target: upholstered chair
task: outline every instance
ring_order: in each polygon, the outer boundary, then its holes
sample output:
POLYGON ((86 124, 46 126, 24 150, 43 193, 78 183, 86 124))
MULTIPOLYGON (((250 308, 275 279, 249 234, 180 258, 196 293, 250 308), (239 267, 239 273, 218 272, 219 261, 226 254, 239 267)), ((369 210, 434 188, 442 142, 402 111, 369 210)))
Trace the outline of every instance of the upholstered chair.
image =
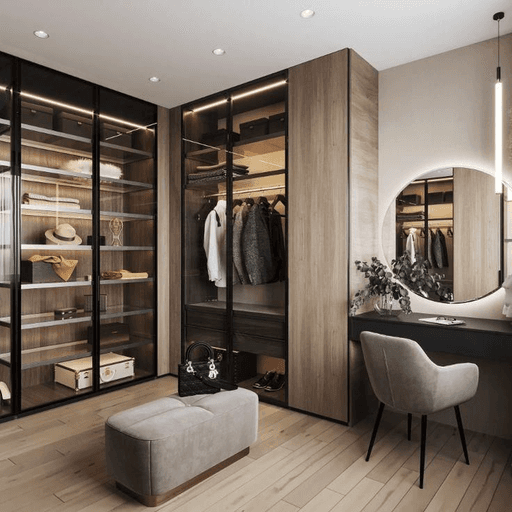
POLYGON ((471 399, 476 393, 479 377, 479 370, 477 365, 470 363, 463 363, 442 367, 437 365, 430 360, 418 343, 412 340, 384 335, 365 331, 360 336, 364 358, 371 385, 380 404, 366 458, 368 462, 373 447, 384 408, 387 405, 397 410, 408 414, 408 439, 411 440, 411 430, 412 414, 421 415, 420 481, 418 486, 423 489, 427 419, 428 415, 454 406, 461 441, 466 462, 469 466, 469 459, 460 412, 459 405, 471 399))

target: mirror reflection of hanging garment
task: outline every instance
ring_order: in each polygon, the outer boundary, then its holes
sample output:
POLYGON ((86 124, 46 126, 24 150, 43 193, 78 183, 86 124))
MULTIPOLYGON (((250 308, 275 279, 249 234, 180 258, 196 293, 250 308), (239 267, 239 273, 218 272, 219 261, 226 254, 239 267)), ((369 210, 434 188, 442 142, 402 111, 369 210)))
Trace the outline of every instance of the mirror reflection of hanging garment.
POLYGON ((427 235, 428 242, 427 255, 428 260, 432 267, 432 268, 436 268, 437 266, 433 253, 432 247, 434 238, 435 236, 432 230, 433 229, 429 229, 427 235))
POLYGON ((448 255, 445 237, 441 230, 438 228, 435 235, 433 242, 433 252, 435 261, 438 268, 443 268, 449 266, 448 259, 448 255))
POLYGON ((205 223, 204 240, 204 249, 206 253, 208 273, 210 281, 214 281, 217 287, 226 287, 227 282, 226 275, 226 200, 219 200, 213 210, 209 213, 205 223))
POLYGON ((406 250, 409 251, 411 261, 413 264, 416 260, 417 247, 416 232, 416 228, 410 228, 406 243, 406 250))

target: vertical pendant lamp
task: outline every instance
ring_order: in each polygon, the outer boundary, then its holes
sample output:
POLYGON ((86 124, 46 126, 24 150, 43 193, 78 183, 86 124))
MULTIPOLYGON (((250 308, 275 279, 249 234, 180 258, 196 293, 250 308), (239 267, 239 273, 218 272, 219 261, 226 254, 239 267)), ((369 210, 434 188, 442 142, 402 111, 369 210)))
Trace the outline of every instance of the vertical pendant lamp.
POLYGON ((499 23, 504 17, 504 12, 498 12, 494 14, 493 19, 498 22, 498 56, 497 77, 495 85, 495 192, 499 195, 502 191, 502 177, 503 155, 503 107, 502 102, 503 95, 501 78, 500 55, 500 40, 499 23))

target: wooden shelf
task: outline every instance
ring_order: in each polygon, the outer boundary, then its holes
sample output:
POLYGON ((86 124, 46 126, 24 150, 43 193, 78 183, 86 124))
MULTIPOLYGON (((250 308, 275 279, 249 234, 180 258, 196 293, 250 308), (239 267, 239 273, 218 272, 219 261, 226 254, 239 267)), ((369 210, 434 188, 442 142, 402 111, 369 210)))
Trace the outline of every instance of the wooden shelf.
MULTIPOLYGON (((256 155, 265 154, 277 151, 285 151, 285 136, 284 132, 277 132, 237 142, 233 146, 234 160, 241 158, 245 158, 250 155, 256 155)), ((217 153, 226 151, 224 144, 217 147, 208 147, 203 149, 187 152, 185 157, 196 160, 211 162, 211 156, 217 153)), ((202 143, 197 144, 202 146, 202 143)))
POLYGON ((80 280, 82 281, 76 281, 43 283, 21 283, 21 290, 38 289, 47 289, 60 288, 83 287, 92 287, 92 281, 80 280))
POLYGON ((147 277, 149 278, 121 279, 101 280, 99 285, 116 285, 127 284, 142 283, 153 282, 155 278, 151 277, 147 277))

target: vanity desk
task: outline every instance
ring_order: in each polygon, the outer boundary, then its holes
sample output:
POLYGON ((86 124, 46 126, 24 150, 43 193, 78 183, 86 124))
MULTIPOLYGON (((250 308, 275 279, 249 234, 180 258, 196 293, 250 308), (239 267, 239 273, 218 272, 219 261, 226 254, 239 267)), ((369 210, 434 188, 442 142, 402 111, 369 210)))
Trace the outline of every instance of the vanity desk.
MULTIPOLYGON (((420 321, 420 318, 435 318, 437 315, 422 313, 385 317, 381 316, 375 312, 369 312, 350 317, 349 321, 350 385, 351 417, 350 424, 355 423, 376 410, 376 400, 369 384, 359 341, 360 332, 368 331, 416 340, 435 363, 443 366, 460 362, 474 362, 479 366, 480 374, 479 389, 474 399, 461 407, 467 428, 477 431, 512 439, 512 322, 508 320, 491 320, 456 316, 457 320, 462 320, 466 323, 462 325, 442 325, 420 321)), ((453 411, 442 411, 431 418, 437 421, 454 425, 453 411)))

